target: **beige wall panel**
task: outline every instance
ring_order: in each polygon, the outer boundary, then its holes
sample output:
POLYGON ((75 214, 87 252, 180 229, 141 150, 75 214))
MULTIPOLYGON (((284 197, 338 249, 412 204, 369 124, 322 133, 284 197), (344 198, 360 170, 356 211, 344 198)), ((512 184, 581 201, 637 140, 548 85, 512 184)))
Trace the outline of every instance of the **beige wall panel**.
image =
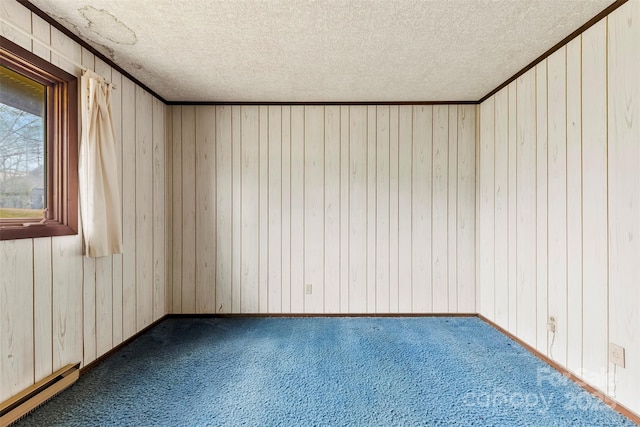
POLYGON ((527 73, 517 79, 518 90, 517 97, 517 223, 517 324, 517 336, 535 347, 537 335, 536 320, 536 289, 536 177, 536 134, 535 73, 527 73))
POLYGON ((494 146, 495 157, 494 162, 494 207, 495 211, 494 238, 495 257, 494 278, 494 321, 502 327, 508 328, 509 316, 509 287, 508 268, 509 264, 508 243, 508 179, 509 131, 508 88, 504 88, 495 95, 495 114, 494 119, 495 123, 494 146))
POLYGON ((153 187, 153 110, 152 97, 140 87, 136 87, 136 140, 135 183, 136 259, 136 305, 137 325, 136 332, 151 324, 153 320, 153 187))
POLYGON ((567 320, 568 331, 567 366, 572 372, 582 373, 582 336, 583 332, 582 323, 583 310, 582 289, 582 216, 581 207, 582 187, 581 176, 582 172, 581 157, 581 38, 579 37, 567 45, 567 68, 566 72, 567 86, 567 163, 566 167, 567 177, 567 320))
POLYGON ((566 165, 567 155, 566 134, 566 48, 563 47, 548 58, 548 113, 548 154, 547 158, 548 166, 548 206, 548 315, 556 318, 556 336, 552 340, 554 346, 549 345, 548 356, 565 366, 567 362, 567 337, 568 331, 567 308, 567 210, 566 165))
POLYGON ((350 279, 350 270, 349 272, 350 260, 349 256, 350 226, 350 184, 351 180, 350 169, 350 131, 351 127, 350 118, 350 110, 349 106, 340 106, 340 215, 340 313, 349 313, 350 279))
POLYGON ((128 78, 122 78, 122 141, 123 181, 122 204, 123 214, 123 228, 122 297, 122 339, 126 340, 137 332, 136 323, 137 316, 136 289, 136 176, 136 157, 137 153, 136 144, 136 92, 135 85, 128 78))
POLYGON ((369 313, 375 312, 376 304, 376 271, 377 267, 376 258, 376 236, 377 232, 376 225, 376 160, 377 156, 376 149, 376 106, 370 104, 367 108, 367 158, 366 179, 367 185, 366 198, 367 202, 366 213, 366 246, 367 250, 366 255, 367 270, 366 275, 367 296, 366 311, 369 313))
POLYGON ((323 106, 306 106, 304 120, 305 125, 304 144, 304 279, 305 288, 304 307, 305 313, 324 313, 324 236, 324 196, 325 190, 324 161, 325 139, 324 128, 325 114, 323 106), (311 289, 307 289, 310 285, 311 289))
POLYGON ((435 105, 433 109, 432 190, 432 237, 431 244, 432 284, 433 312, 440 313, 446 313, 449 309, 448 242, 448 163, 449 123, 448 106, 435 105))
POLYGON ((182 137, 181 141, 182 149, 182 267, 182 313, 195 313, 197 296, 196 292, 196 207, 196 151, 195 106, 183 106, 181 119, 182 125, 182 137))
POLYGON ((399 106, 394 105, 389 107, 389 232, 390 236, 389 243, 389 253, 390 257, 389 266, 389 311, 393 313, 399 312, 399 212, 399 134, 399 106))
POLYGON ((152 98, 153 150, 152 158, 153 214, 153 237, 152 241, 153 251, 153 319, 155 321, 162 317, 166 312, 166 269, 167 259, 165 249, 166 240, 165 232, 167 228, 166 217, 166 208, 168 204, 166 196, 166 161, 165 157, 166 149, 166 122, 166 106, 156 98, 152 98))
MULTIPOLYGON (((608 271, 607 200, 607 36, 606 19, 594 26, 582 35, 582 187, 582 235, 583 247, 582 270, 583 305, 588 308, 602 306, 607 299, 608 271)), ((603 392, 607 392, 608 334, 608 307, 590 311, 582 320, 583 330, 583 375, 587 376, 591 384, 603 392)))
POLYGON ((291 243, 291 294, 291 305, 290 309, 292 313, 304 313, 304 215, 305 211, 304 200, 304 106, 291 106, 291 155, 290 159, 291 169, 291 243))
POLYGON ((31 239, 18 240, 0 241, 0 308, 2 322, 0 332, 0 355, 1 359, 0 368, 0 401, 4 401, 34 383, 34 350, 33 287, 34 273, 32 268, 33 262, 33 244, 31 239))
POLYGON ((341 203, 341 122, 341 106, 326 106, 324 117, 324 242, 324 313, 340 313, 340 305, 341 281, 340 275, 341 253, 341 239, 342 235, 340 227, 341 203))
POLYGON ((52 254, 51 249, 52 237, 33 239, 33 305, 34 315, 33 319, 34 361, 34 381, 38 381, 53 372, 52 367, 52 285, 52 254))
POLYGON ((413 108, 412 187, 412 247, 412 312, 422 312, 427 313, 433 311, 432 256, 431 246, 432 232, 431 228, 432 212, 432 190, 433 110, 432 106, 419 105, 413 108))
POLYGON ((241 301, 240 308, 242 312, 251 313, 259 313, 259 179, 259 108, 255 106, 241 106, 241 113, 241 209, 241 301))
POLYGON ((291 106, 282 106, 282 281, 281 286, 282 298, 282 312, 287 313, 291 312, 291 207, 291 121, 291 106))
POLYGON ((640 351, 640 292, 639 288, 640 278, 640 173, 640 22, 640 1, 630 1, 610 15, 608 22, 608 139, 609 217, 609 341, 626 348, 626 368, 613 371, 613 366, 609 365, 610 376, 609 393, 615 392, 618 401, 640 415, 640 351))
POLYGON ((479 182, 479 218, 478 223, 479 231, 479 251, 478 255, 479 269, 479 293, 480 311, 491 320, 495 320, 494 304, 495 298, 494 286, 495 282, 494 271, 495 265, 494 261, 495 253, 494 243, 495 235, 495 204, 494 199, 495 195, 494 182, 495 169, 494 165, 495 159, 495 140, 494 136, 495 126, 495 95, 483 103, 480 108, 481 121, 480 125, 479 182))
POLYGON ((183 218, 182 166, 182 106, 171 106, 172 133, 172 230, 172 253, 171 257, 173 266, 172 273, 172 313, 182 313, 182 274, 183 246, 182 242, 183 218))
POLYGON ((258 210, 259 214, 259 231, 258 235, 259 241, 258 296, 258 312, 263 313, 268 313, 268 219, 268 157, 268 124, 268 106, 263 105, 259 107, 259 191, 258 195, 259 199, 259 206, 258 210))
POLYGON ((268 204, 267 208, 268 222, 268 228, 267 232, 268 246, 268 313, 280 313, 282 309, 282 271, 283 265, 282 242, 282 219, 283 215, 282 208, 282 122, 282 106, 268 106, 268 204))
POLYGON ((367 230, 366 226, 367 214, 367 107, 361 106, 350 106, 350 121, 349 158, 350 162, 349 203, 349 313, 367 313, 367 230))
POLYGON ((195 293, 197 297, 195 301, 195 313, 210 313, 215 312, 216 302, 216 211, 216 157, 215 153, 216 145, 216 121, 215 106, 202 106, 195 110, 195 126, 196 162, 195 166, 196 182, 196 205, 195 220, 196 238, 195 293))
POLYGON ((389 168, 390 158, 390 127, 389 106, 377 106, 376 113, 376 227, 376 262, 375 269, 376 297, 375 312, 380 313, 388 313, 390 302, 390 225, 389 221, 390 211, 390 172, 389 168))
POLYGON ((233 190, 232 161, 232 108, 228 106, 217 106, 216 111, 216 139, 215 143, 216 165, 216 197, 217 201, 216 208, 216 254, 215 259, 216 265, 215 296, 217 313, 230 313, 232 306, 232 244, 233 202, 232 198, 233 190))
POLYGON ((536 85, 536 151, 537 155, 536 164, 536 228, 537 232, 536 241, 536 275, 537 279, 536 292, 536 312, 537 350, 544 354, 547 350, 547 338, 548 332, 546 327, 547 311, 547 228, 547 177, 548 173, 547 165, 547 62, 545 59, 535 67, 536 85))

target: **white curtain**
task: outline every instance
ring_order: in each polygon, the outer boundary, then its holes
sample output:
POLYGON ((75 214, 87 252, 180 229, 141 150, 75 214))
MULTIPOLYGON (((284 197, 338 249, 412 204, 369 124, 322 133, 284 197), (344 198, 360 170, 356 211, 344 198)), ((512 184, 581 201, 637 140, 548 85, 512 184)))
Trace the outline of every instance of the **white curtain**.
POLYGON ((82 133, 79 162, 80 206, 86 256, 99 257, 122 253, 121 212, 121 201, 118 182, 118 169, 116 151, 117 140, 115 134, 110 105, 110 86, 96 73, 88 70, 83 73, 81 81, 82 133))

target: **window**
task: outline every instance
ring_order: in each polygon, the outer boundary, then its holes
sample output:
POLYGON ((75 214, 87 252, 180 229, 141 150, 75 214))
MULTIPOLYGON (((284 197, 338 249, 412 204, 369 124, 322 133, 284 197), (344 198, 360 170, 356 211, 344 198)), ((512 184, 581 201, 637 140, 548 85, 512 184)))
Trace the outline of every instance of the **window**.
POLYGON ((0 240, 77 234, 78 198, 77 168, 78 142, 77 78, 71 75, 0 36, 0 240))

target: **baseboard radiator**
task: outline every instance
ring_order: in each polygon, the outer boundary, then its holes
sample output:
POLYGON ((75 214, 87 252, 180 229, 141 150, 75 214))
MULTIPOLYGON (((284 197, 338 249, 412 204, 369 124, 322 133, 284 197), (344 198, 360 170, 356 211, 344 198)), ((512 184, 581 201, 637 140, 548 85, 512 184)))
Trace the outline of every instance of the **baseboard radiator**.
POLYGON ((80 363, 76 364, 70 364, 62 368, 16 395, 0 404, 0 426, 8 426, 24 416, 42 404, 74 383, 79 377, 79 369, 80 363))

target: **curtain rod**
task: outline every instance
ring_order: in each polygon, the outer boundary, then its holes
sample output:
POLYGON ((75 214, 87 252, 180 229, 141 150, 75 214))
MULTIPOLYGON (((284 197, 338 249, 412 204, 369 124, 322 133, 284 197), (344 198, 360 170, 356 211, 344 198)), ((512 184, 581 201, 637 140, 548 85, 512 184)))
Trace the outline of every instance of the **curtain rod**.
MULTIPOLYGON (((80 63, 79 63, 72 59, 53 47, 48 43, 41 40, 36 37, 33 34, 26 31, 18 26, 13 22, 9 21, 2 17, 0 17, 0 21, 35 42, 41 45, 64 60, 81 69, 83 72, 89 70, 89 68, 80 63)), ((117 90, 117 86, 105 80, 105 83, 109 85, 112 89, 117 90)))

